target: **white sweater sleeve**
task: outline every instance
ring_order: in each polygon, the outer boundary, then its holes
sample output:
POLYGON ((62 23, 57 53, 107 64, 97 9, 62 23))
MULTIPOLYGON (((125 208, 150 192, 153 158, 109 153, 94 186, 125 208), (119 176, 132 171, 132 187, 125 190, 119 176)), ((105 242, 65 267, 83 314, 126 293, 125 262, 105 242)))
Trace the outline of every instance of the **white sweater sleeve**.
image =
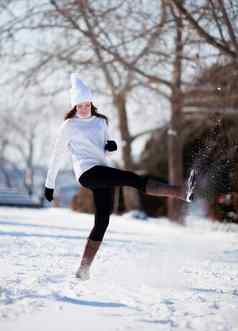
POLYGON ((68 156, 67 143, 67 139, 66 132, 65 123, 64 121, 60 127, 55 140, 50 159, 48 169, 45 185, 46 187, 54 189, 55 187, 55 183, 57 175, 63 163, 66 159, 66 156, 68 156))
POLYGON ((112 140, 111 138, 111 134, 110 136, 108 125, 104 119, 104 142, 106 145, 107 141, 108 140, 112 140))

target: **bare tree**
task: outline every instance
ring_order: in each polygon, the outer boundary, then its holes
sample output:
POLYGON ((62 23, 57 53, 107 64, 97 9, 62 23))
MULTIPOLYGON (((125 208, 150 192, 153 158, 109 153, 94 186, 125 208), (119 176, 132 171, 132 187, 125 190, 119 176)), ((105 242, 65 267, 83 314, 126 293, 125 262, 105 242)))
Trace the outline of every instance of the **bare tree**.
MULTIPOLYGON (((135 170, 135 165, 133 161, 131 147, 133 139, 129 131, 127 109, 127 99, 132 90, 139 84, 136 78, 136 73, 124 67, 118 59, 118 49, 122 50, 123 58, 128 58, 131 51, 131 42, 128 42, 128 31, 123 28, 129 11, 133 12, 130 4, 123 7, 126 1, 119 1, 114 7, 109 5, 97 7, 90 6, 89 2, 74 1, 74 11, 80 11, 84 25, 83 30, 80 25, 71 14, 58 5, 56 1, 50 0, 57 12, 61 15, 78 31, 83 34, 85 38, 89 41, 99 68, 102 72, 107 85, 109 89, 112 100, 116 110, 122 142, 122 155, 124 163, 124 168, 131 170, 135 170), (116 35, 112 25, 117 21, 116 35), (117 42, 113 41, 113 36, 117 42), (107 31, 111 28, 110 33, 107 31)), ((159 30, 163 24, 163 20, 154 25, 149 36, 146 41, 144 46, 136 56, 133 56, 133 62, 135 66, 141 59, 147 53, 158 38, 159 30)), ((126 207, 129 209, 134 208, 138 208, 140 204, 136 190, 124 187, 126 207)), ((141 31, 140 36, 145 38, 147 31, 141 31)), ((129 35, 129 39, 133 41, 133 37, 138 39, 138 36, 129 35)))
MULTIPOLYGON (((58 2, 52 0, 41 3, 35 2, 26 5, 21 15, 9 15, 8 22, 0 27, 1 36, 10 42, 9 34, 15 37, 20 33, 40 33, 44 38, 41 43, 33 42, 29 45, 15 50, 16 44, 13 39, 13 55, 17 61, 24 56, 25 60, 30 59, 29 64, 18 71, 14 78, 23 80, 24 86, 43 83, 48 76, 55 75, 56 71, 62 70, 62 63, 67 71, 76 69, 87 73, 90 67, 90 75, 96 80, 101 79, 109 92, 116 110, 123 146, 122 150, 124 165, 126 169, 135 169, 131 151, 131 143, 140 136, 151 131, 145 130, 133 136, 129 131, 127 101, 131 92, 139 86, 147 86, 156 91, 170 102, 172 111, 171 128, 169 132, 170 146, 169 160, 170 168, 170 181, 180 185, 182 176, 181 155, 181 149, 179 145, 179 123, 181 116, 181 95, 180 90, 183 83, 181 79, 182 43, 182 30, 181 17, 175 13, 171 14, 171 7, 167 5, 166 1, 151 1, 150 7, 138 1, 138 7, 133 3, 123 0, 118 0, 112 3, 106 0, 101 2, 93 1, 66 1, 58 2), (175 42, 175 47, 171 46, 173 38, 175 42), (175 140, 174 131, 178 135, 175 140)), ((133 203, 137 200, 133 195, 132 199, 125 199, 133 203)), ((50 93, 57 91, 55 85, 50 93)), ((133 205, 138 206, 137 202, 133 205)))
POLYGON ((196 2, 189 8, 183 4, 183 2, 179 0, 169 0, 170 3, 173 3, 180 12, 189 23, 192 30, 193 30, 206 42, 217 49, 221 54, 225 55, 233 60, 237 61, 238 55, 238 6, 237 1, 211 0, 206 0, 204 3, 196 2))
MULTIPOLYGON (((37 55, 26 68, 21 68, 13 78, 22 80, 25 87, 31 84, 40 84, 46 76, 52 74, 64 63, 70 71, 74 68, 87 70, 90 64, 91 70, 99 68, 109 89, 113 103, 117 111, 119 127, 123 144, 122 151, 124 167, 131 170, 135 168, 131 151, 131 143, 136 137, 132 137, 129 131, 126 103, 128 95, 138 84, 136 77, 136 72, 125 69, 125 65, 121 65, 114 53, 119 47, 123 52, 123 56, 128 57, 132 53, 130 44, 136 40, 140 41, 144 40, 144 46, 137 55, 133 57, 133 64, 138 63, 148 51, 158 37, 161 22, 154 24, 148 29, 141 31, 138 36, 131 27, 132 35, 128 37, 128 32, 122 27, 128 17, 128 11, 133 12, 133 6, 125 1, 118 1, 112 5, 107 1, 101 4, 78 1, 61 3, 52 0, 47 3, 26 6, 24 13, 18 21, 10 16, 9 23, 2 27, 2 35, 6 37, 10 30, 15 35, 23 31, 49 31, 55 32, 55 37, 52 41, 52 46, 45 49, 33 43, 33 51, 37 55), (85 49, 89 55, 85 59, 85 49), (148 40, 145 39, 150 32, 148 40), (107 33, 109 28, 112 33, 107 33), (57 36, 61 39, 56 40, 57 36)), ((138 208, 138 200, 133 192, 133 197, 125 199, 128 203, 128 208, 138 208)), ((20 53, 17 49, 14 55, 16 59, 21 59, 23 54, 26 58, 32 54, 24 47, 20 53)))
MULTIPOLYGON (((5 177, 5 182, 7 187, 14 187, 14 178, 10 178, 15 170, 15 172, 23 171, 22 185, 29 195, 33 194, 35 190, 34 178, 35 176, 34 172, 37 163, 36 154, 38 154, 40 158, 44 152, 45 142, 43 138, 39 141, 38 137, 41 125, 39 118, 36 113, 31 112, 27 110, 25 105, 24 119, 20 114, 14 114, 4 113, 1 117, 2 134, 0 138, 1 154, 1 160, 0 164, 1 170, 5 177), (13 171, 9 173, 8 164, 11 164, 13 171)), ((47 135, 44 136, 47 140, 47 135)))
POLYGON ((13 172, 16 172, 15 173, 20 170, 19 169, 17 163, 14 159, 10 159, 9 156, 9 148, 11 145, 9 132, 11 132, 11 127, 9 117, 9 113, 8 115, 8 119, 6 122, 5 117, 7 117, 7 112, 2 111, 0 125, 0 129, 1 133, 0 138, 0 171, 4 181, 2 185, 9 188, 13 188, 16 184, 15 182, 15 178, 13 176, 13 172))
MULTIPOLYGON (((180 14, 177 14, 171 7, 171 11, 175 21, 175 54, 174 58, 172 79, 171 100, 171 115, 170 126, 168 132, 168 149, 169 175, 170 183, 183 186, 183 171, 182 148, 181 135, 182 115, 183 117, 182 110, 183 105, 182 94, 182 72, 183 50, 183 22, 180 14)), ((183 222, 181 215, 181 209, 182 205, 180 200, 176 200, 171 198, 172 199, 168 199, 168 210, 170 219, 175 220, 178 222, 183 222)))
MULTIPOLYGON (((183 185, 182 147, 180 135, 182 116, 183 98, 182 87, 184 83, 182 80, 182 63, 184 59, 183 49, 186 40, 183 36, 183 24, 181 14, 162 1, 161 11, 162 9, 161 19, 154 34, 147 33, 145 37, 147 41, 151 38, 154 42, 148 43, 146 50, 143 50, 142 55, 129 58, 117 50, 104 49, 113 56, 117 61, 122 63, 129 72, 134 72, 146 82, 148 86, 154 89, 164 97, 166 97, 170 103, 171 109, 171 118, 168 133, 168 151, 169 179, 171 184, 178 185, 183 185), (171 48, 165 40, 167 37, 171 41, 174 35, 174 47, 171 48), (153 54, 152 59, 146 63, 147 58, 153 54), (160 69, 164 67, 167 67, 167 73, 160 69), (157 66, 156 70, 151 70, 151 68, 157 66), (162 77, 167 75, 167 79, 162 77), (162 46, 164 41, 165 47, 162 46), (156 88, 153 86, 156 84, 156 88)), ((174 199, 169 199, 169 216, 173 221, 182 222, 181 213, 181 202, 174 199)), ((187 56, 186 61, 193 60, 187 56)))

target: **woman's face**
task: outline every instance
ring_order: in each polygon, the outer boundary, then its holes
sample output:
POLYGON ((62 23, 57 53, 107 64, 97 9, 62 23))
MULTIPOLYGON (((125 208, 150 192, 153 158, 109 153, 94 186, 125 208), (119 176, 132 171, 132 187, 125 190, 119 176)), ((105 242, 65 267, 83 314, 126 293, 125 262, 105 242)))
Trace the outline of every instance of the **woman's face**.
POLYGON ((91 116, 92 115, 91 112, 91 102, 85 102, 78 104, 76 107, 77 112, 79 116, 83 118, 87 118, 91 116))

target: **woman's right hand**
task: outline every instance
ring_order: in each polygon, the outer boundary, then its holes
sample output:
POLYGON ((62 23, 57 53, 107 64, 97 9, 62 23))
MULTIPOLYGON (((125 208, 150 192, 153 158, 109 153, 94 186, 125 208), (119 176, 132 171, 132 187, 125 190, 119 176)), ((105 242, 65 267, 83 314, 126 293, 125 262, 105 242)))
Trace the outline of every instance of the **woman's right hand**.
POLYGON ((54 199, 53 198, 54 189, 53 189, 46 187, 45 186, 44 194, 45 198, 50 202, 54 199))

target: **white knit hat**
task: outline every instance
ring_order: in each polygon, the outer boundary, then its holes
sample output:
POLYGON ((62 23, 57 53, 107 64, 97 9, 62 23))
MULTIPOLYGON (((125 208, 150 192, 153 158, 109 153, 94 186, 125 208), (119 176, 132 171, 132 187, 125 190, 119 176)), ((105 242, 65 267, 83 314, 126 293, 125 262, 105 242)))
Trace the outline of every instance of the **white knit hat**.
POLYGON ((71 76, 71 83, 72 87, 70 91, 71 105, 72 107, 83 102, 92 101, 92 99, 93 99, 91 90, 87 87, 79 77, 79 74, 77 73, 72 73, 71 76))

